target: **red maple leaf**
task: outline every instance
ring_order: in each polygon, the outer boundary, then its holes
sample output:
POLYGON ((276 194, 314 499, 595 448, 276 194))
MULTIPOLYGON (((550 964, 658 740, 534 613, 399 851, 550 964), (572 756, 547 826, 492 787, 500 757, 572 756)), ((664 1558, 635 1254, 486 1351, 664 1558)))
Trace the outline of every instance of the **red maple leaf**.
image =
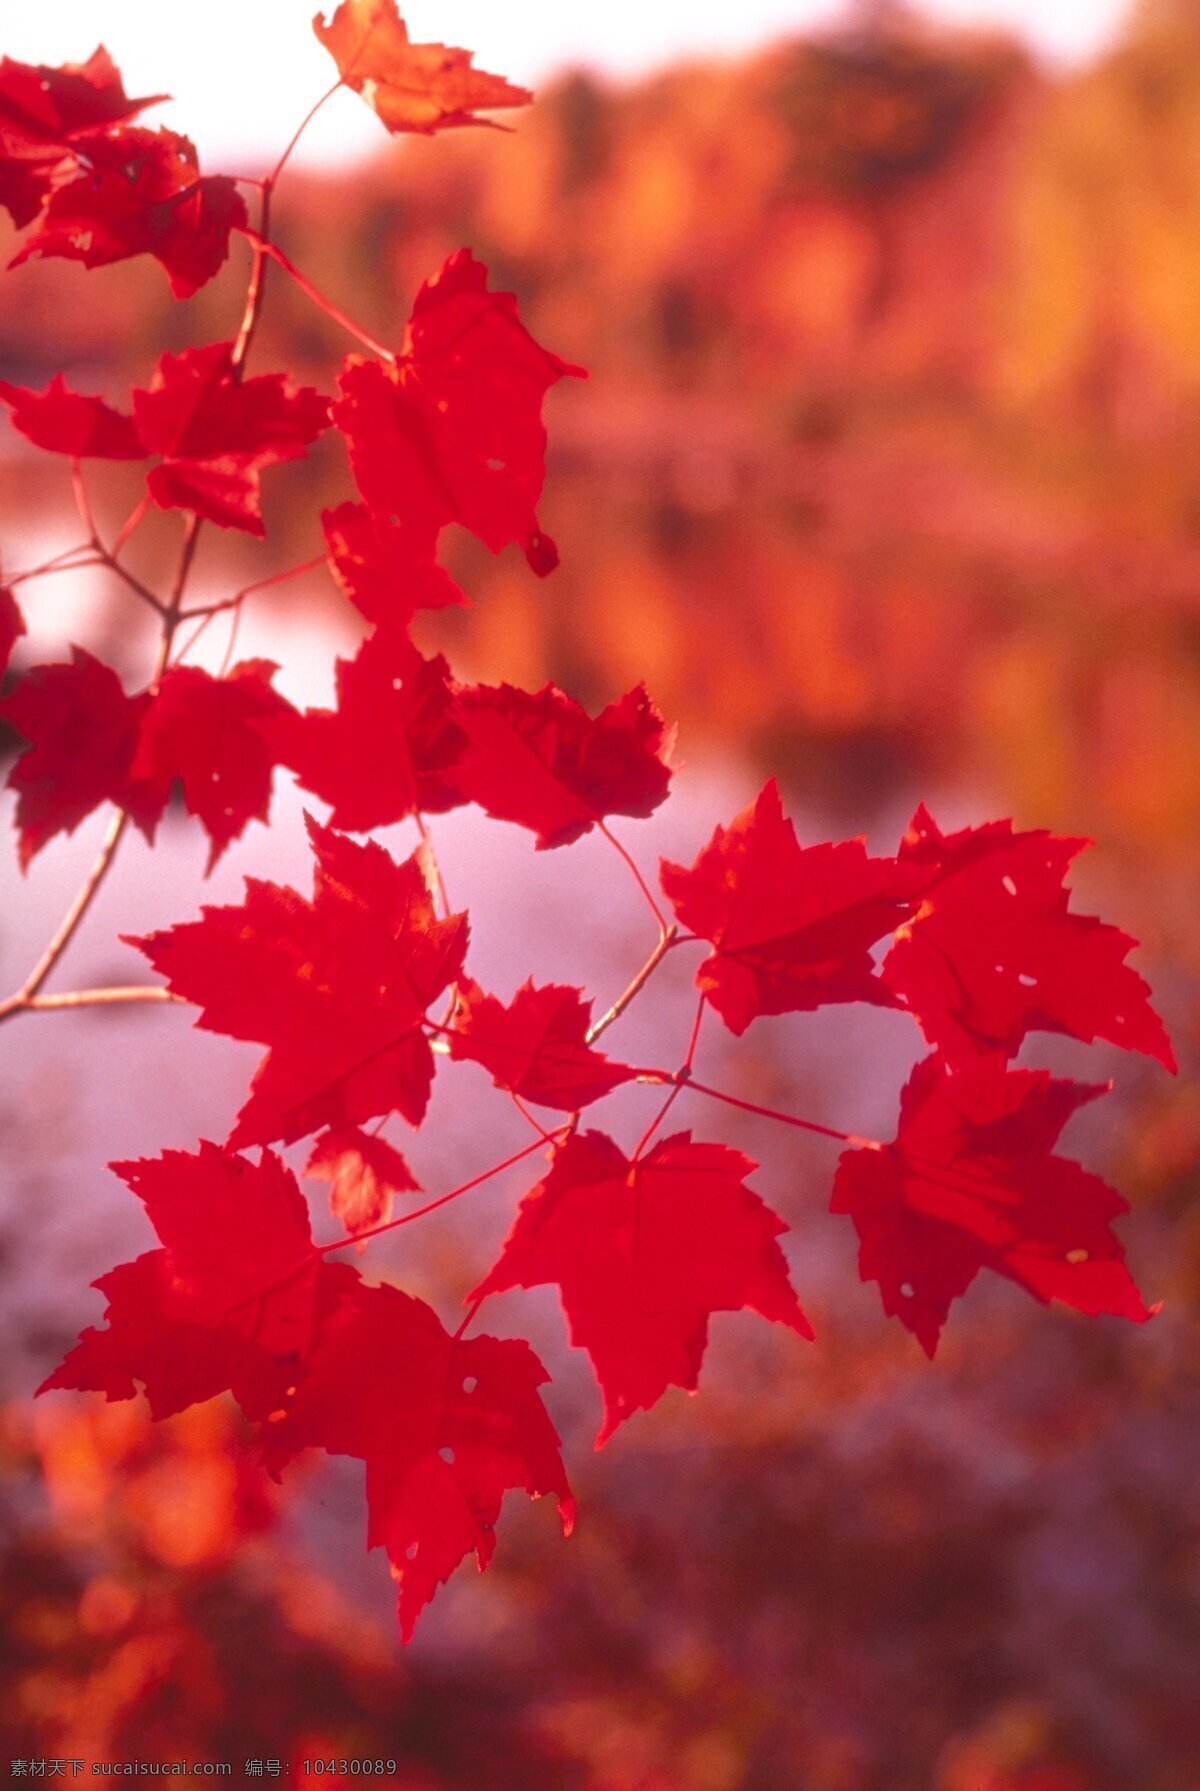
POLYGON ((348 599, 370 621, 403 632, 419 610, 469 605, 469 599, 447 572, 432 559, 429 531, 410 522, 393 522, 378 518, 362 504, 346 503, 321 514, 331 573, 348 599))
POLYGON ((405 1641, 436 1589, 472 1551, 482 1571, 491 1559, 503 1496, 509 1488, 556 1496, 565 1533, 570 1531, 574 1510, 556 1435, 537 1391, 549 1377, 525 1341, 450 1337, 430 1307, 389 1285, 363 1289, 331 1319, 288 1414, 269 1434, 268 1446, 276 1467, 306 1445, 365 1460, 369 1518, 368 1547, 384 1546, 398 1585, 400 1625, 405 1641))
POLYGON ((200 1028, 269 1046, 229 1142, 232 1147, 278 1139, 289 1142, 324 1127, 354 1126, 395 1109, 416 1126, 425 1113, 433 1075, 433 1056, 422 1028, 427 1007, 462 974, 468 928, 465 914, 437 920, 421 852, 399 865, 376 843, 361 845, 308 821, 316 863, 312 903, 288 888, 248 878, 243 906, 203 907, 201 920, 128 942, 142 950, 175 993, 201 1006, 200 1028))
POLYGON ((511 541, 521 545, 534 571, 547 574, 558 561, 554 545, 540 531, 535 514, 544 479, 545 432, 540 412, 545 391, 565 375, 584 376, 582 371, 541 347, 521 324, 513 294, 489 292, 485 267, 462 249, 420 288, 407 329, 403 351, 395 366, 349 356, 340 379, 341 399, 333 405, 332 419, 345 437, 355 483, 370 509, 382 518, 395 518, 431 547, 439 529, 459 521, 496 553, 511 541))
POLYGON ((407 641, 388 632, 367 639, 353 661, 336 661, 337 710, 310 710, 281 722, 271 731, 272 746, 280 761, 294 770, 302 787, 331 805, 331 826, 362 832, 398 822, 414 812, 442 813, 465 802, 449 775, 462 750, 463 734, 454 722, 448 663, 441 656, 427 660, 407 641))
POLYGON ((474 115, 479 111, 530 104, 532 94, 502 78, 472 67, 472 53, 440 44, 413 44, 393 0, 343 0, 327 24, 319 13, 313 20, 313 31, 337 64, 343 83, 364 97, 390 132, 432 133, 441 129, 494 123, 474 115))
POLYGON ((71 1388, 103 1391, 110 1400, 132 1398, 140 1381, 157 1419, 230 1388, 251 1417, 263 1417, 280 1405, 334 1308, 358 1281, 354 1270, 324 1262, 313 1249, 306 1204, 290 1171, 269 1151, 255 1164, 219 1146, 203 1141, 195 1154, 168 1150, 160 1158, 111 1165, 143 1202, 164 1247, 119 1266, 94 1284, 107 1296, 107 1330, 89 1329, 40 1389, 71 1388))
POLYGON ((957 1062, 967 1062, 981 1050, 1015 1055, 1028 1030, 1050 1030, 1091 1042, 1098 1037, 1151 1056, 1174 1072, 1176 1063, 1163 1024, 1149 1004, 1149 986, 1123 961, 1137 941, 1095 917, 1069 913, 1070 892, 1063 886, 1068 865, 1088 840, 1056 837, 1044 831, 1015 832, 1010 820, 992 823, 944 836, 923 806, 917 810, 900 851, 901 860, 933 873, 917 915, 900 931, 883 967, 884 982, 909 1005, 929 1041, 957 1062))
POLYGON ((13 593, 8 587, 0 585, 0 679, 6 670, 17 639, 26 633, 25 621, 13 593))
POLYGON ((506 685, 462 687, 455 698, 454 719, 466 738, 465 749, 449 776, 463 800, 476 802, 492 817, 514 822, 536 832, 538 850, 569 844, 613 814, 646 818, 667 796, 672 773, 667 761, 675 737, 640 685, 591 719, 576 701, 550 683, 535 694, 506 685))
POLYGON ((868 855, 860 839, 801 848, 791 822, 785 817, 775 780, 727 828, 718 827, 689 870, 663 860, 660 880, 680 922, 716 947, 697 970, 697 985, 734 1033, 741 1035, 757 1015, 811 1010, 826 1003, 862 1001, 891 1006, 895 998, 878 979, 869 949, 913 910, 915 895, 929 878, 922 868, 868 855))
POLYGON ((393 1193, 420 1190, 403 1156, 384 1140, 357 1127, 342 1127, 324 1132, 315 1140, 303 1172, 307 1177, 330 1182, 330 1210, 349 1232, 358 1233, 385 1223, 390 1217, 393 1193))
POLYGON ((271 727, 296 712, 270 685, 278 667, 267 660, 241 662, 219 678, 197 667, 179 666, 168 669, 142 721, 137 749, 130 768, 130 780, 144 792, 147 805, 156 800, 162 813, 174 781, 179 781, 188 811, 199 818, 212 843, 207 869, 211 870, 229 844, 241 834, 251 818, 267 821, 275 759, 268 742, 271 727))
POLYGON ((72 259, 91 269, 149 252, 164 267, 175 298, 188 298, 217 273, 227 256, 230 231, 247 226, 246 208, 234 182, 226 176, 200 176, 195 150, 189 139, 170 131, 131 127, 108 136, 92 135, 73 142, 78 172, 50 193, 42 219, 8 266, 15 267, 35 256, 72 259))
POLYGON ((1046 1303, 1053 1297, 1088 1314, 1111 1313, 1140 1322, 1150 1316, 1123 1262, 1124 1252, 1110 1229, 1113 1219, 1128 1208, 1118 1193, 1077 1162, 1050 1153, 1074 1110, 1108 1092, 1107 1087, 1054 1079, 1045 1071, 1013 1070, 995 1053, 953 1069, 937 1054, 918 1064, 903 1092, 897 1137, 890 1146, 846 1151, 838 1165, 831 1210, 851 1215, 860 1239, 860 1273, 879 1284, 885 1312, 900 1317, 932 1358, 951 1304, 986 1266, 1014 1281, 1046 1303))
POLYGON ((283 373, 237 379, 231 360, 232 344, 225 341, 161 356, 150 388, 133 391, 135 422, 146 448, 164 458, 146 477, 149 492, 159 507, 184 509, 222 525, 263 536, 260 473, 267 467, 304 456, 308 446, 328 425, 328 402, 312 388, 291 386, 283 373))
POLYGON ((597 1100, 638 1073, 634 1068, 613 1062, 587 1044, 592 1007, 579 988, 552 985, 536 988, 529 979, 507 1005, 484 991, 473 980, 466 979, 459 983, 450 1044, 451 1058, 474 1060, 486 1068, 496 1085, 535 1103, 572 1113, 597 1100))
POLYGON ((168 96, 158 95, 134 99, 126 97, 121 76, 104 47, 99 45, 84 64, 31 65, 6 57, 0 59, 0 145, 7 151, 21 144, 64 145, 119 125, 168 96))
POLYGON ((0 380, 0 398, 11 406, 11 422, 17 430, 38 447, 79 458, 94 457, 129 460, 146 458, 147 452, 132 421, 99 398, 68 391, 63 374, 55 374, 42 393, 0 380))
POLYGON ((605 1399, 605 1418, 597 1439, 598 1448, 632 1412, 653 1406, 670 1385, 696 1389, 712 1312, 748 1308, 811 1339, 812 1330, 798 1303, 777 1238, 787 1227, 744 1182, 757 1165, 726 1145, 694 1143, 688 1131, 658 1142, 645 1158, 631 1163, 607 1135, 591 1131, 574 1135, 554 1149, 549 1174, 523 1201, 498 1261, 470 1296, 472 1300, 511 1288, 558 1284, 573 1343, 588 1352, 605 1399))
POLYGON ((130 775, 142 722, 151 698, 144 694, 128 697, 116 672, 76 645, 71 662, 32 667, 0 708, 0 714, 31 743, 9 772, 8 784, 18 795, 16 815, 21 868, 58 832, 70 833, 100 804, 109 800, 127 811, 149 838, 163 806, 158 794, 138 787, 130 775))
POLYGON ((18 229, 33 220, 55 183, 68 176, 74 164, 70 147, 75 141, 123 123, 165 96, 128 99, 118 71, 101 45, 84 64, 66 64, 56 67, 28 64, 6 57, 0 60, 0 202, 8 207, 18 229))

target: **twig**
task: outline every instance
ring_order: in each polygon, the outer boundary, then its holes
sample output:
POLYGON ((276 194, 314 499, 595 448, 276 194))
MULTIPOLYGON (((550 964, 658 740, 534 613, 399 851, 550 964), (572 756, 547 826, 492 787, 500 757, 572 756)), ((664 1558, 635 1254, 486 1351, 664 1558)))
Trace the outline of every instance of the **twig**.
POLYGON ((672 924, 666 928, 654 950, 626 988, 604 1015, 589 1028, 585 1042, 590 1046, 618 1019, 640 992, 666 954, 678 940, 678 927, 672 924))

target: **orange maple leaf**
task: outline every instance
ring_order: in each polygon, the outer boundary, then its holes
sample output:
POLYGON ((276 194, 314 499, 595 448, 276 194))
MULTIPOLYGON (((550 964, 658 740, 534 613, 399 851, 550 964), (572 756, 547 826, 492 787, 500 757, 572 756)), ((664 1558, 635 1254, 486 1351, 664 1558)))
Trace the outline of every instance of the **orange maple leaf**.
POLYGON ((479 110, 527 105, 533 95, 501 78, 472 67, 472 52, 439 44, 413 44, 393 0, 343 0, 328 24, 320 13, 312 20, 315 35, 336 61, 343 83, 364 97, 391 133, 406 131, 430 134, 441 129, 495 123, 474 115, 479 110))

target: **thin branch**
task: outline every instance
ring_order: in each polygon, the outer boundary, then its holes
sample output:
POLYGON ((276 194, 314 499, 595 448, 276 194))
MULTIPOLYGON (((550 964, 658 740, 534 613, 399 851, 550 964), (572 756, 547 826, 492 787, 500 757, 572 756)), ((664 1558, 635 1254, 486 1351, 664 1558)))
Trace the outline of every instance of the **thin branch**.
POLYGON ((669 932, 670 928, 655 898, 634 859, 625 847, 611 831, 604 821, 600 820, 597 824, 599 830, 621 857, 630 871, 653 914, 660 931, 660 936, 665 939, 669 932))
POLYGON ((269 190, 277 183, 287 163, 305 131, 321 109, 345 83, 340 77, 311 107, 292 136, 264 184, 269 190))
POLYGON ((706 1003, 706 996, 702 992, 699 997, 683 1064, 676 1074, 674 1084, 658 1112, 640 1139, 633 1154, 633 1161, 639 1160, 645 1148, 662 1124, 675 1100, 690 1080, 706 1003))
MULTIPOLYGON (((682 1077, 663 1077, 663 1081, 672 1080, 692 1091, 759 1116, 841 1142, 855 1148, 884 1150, 883 1142, 829 1127, 755 1103, 744 1100, 698 1082, 687 1075, 682 1077)), ((652 1076, 638 1079, 653 1080, 652 1076)))
POLYGON ((276 244, 261 241, 253 231, 245 230, 245 234, 254 242, 260 242, 262 253, 277 263, 289 276, 298 287, 317 307, 378 358, 394 365, 398 358, 395 352, 379 342, 360 327, 338 306, 328 299, 317 289, 276 244))
POLYGON ((623 992, 601 1018, 590 1027, 586 1036, 586 1043, 590 1046, 618 1019, 640 992, 666 954, 678 940, 678 928, 672 924, 666 928, 654 950, 623 992))
POLYGON ((114 560, 118 557, 149 511, 152 501, 148 493, 145 493, 120 527, 112 545, 111 554, 114 560))
POLYGON ((228 598, 216 602, 182 610, 179 617, 180 622, 205 617, 210 617, 239 605, 245 597, 295 578, 326 564, 326 557, 321 555, 245 586, 228 598))
MULTIPOLYGON (((315 1255, 322 1256, 408 1224, 443 1206, 508 1169, 545 1146, 545 1138, 539 1137, 492 1167, 425 1205, 398 1218, 362 1232, 347 1235, 331 1243, 315 1247, 315 1255)), ((565 1131, 567 1127, 559 1127, 557 1131, 565 1131)))
POLYGON ((19 991, 0 1005, 0 1021, 26 1008, 49 976, 91 905, 102 883, 128 823, 128 815, 119 809, 111 819, 100 851, 75 898, 55 933, 19 991))
POLYGON ((52 994, 32 995, 23 1004, 28 1011, 52 1011, 97 1006, 156 1003, 184 1003, 184 998, 161 986, 146 985, 98 987, 52 994))

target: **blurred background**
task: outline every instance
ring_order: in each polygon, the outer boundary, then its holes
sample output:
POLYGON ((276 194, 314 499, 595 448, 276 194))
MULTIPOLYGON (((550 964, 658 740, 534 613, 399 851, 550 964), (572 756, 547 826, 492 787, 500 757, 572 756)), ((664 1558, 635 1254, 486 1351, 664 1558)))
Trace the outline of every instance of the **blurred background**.
MULTIPOLYGON (((376 336, 398 340, 417 284, 468 242, 541 340, 592 372, 552 394, 545 521, 564 557, 553 578, 446 537, 474 608, 421 622, 463 675, 557 682, 594 707, 641 678, 680 731, 678 791, 658 818, 622 830, 642 865, 693 853, 777 772, 803 841, 858 833, 890 852, 919 798, 948 826, 998 817, 1097 839, 1075 873, 1076 905, 1130 930, 1182 1060, 1177 1083, 1146 1061, 1035 1034, 1021 1061, 1117 1084, 1065 1143, 1126 1193, 1130 1265, 1163 1314, 1141 1331, 1046 1308, 987 1276, 959 1303, 934 1366, 858 1281, 851 1229, 828 1215, 831 1147, 681 1099, 678 1119, 759 1159, 755 1187, 788 1219, 794 1279, 819 1335, 812 1347, 743 1316, 716 1319, 699 1398, 673 1394, 593 1455, 598 1400, 550 1297, 489 1302, 485 1329, 533 1337, 583 1513, 567 1546, 548 1511, 510 1501, 487 1578, 461 1570, 401 1651, 385 1562, 365 1555, 361 1469, 315 1464, 283 1498, 263 1477, 234 1410, 218 1403, 152 1427, 139 1406, 28 1395, 101 1303, 86 1283, 150 1241, 140 1209, 102 1163, 225 1136, 257 1051, 192 1032, 179 1011, 31 1015, 4 1029, 0 1111, 0 1500, 6 1757, 279 1759, 392 1757, 408 1791, 1188 1791, 1200 1784, 1200 1220, 1196 1203, 1200 796, 1200 0, 1144 0, 1137 7, 815 8, 759 4, 729 11, 606 8, 589 39, 530 5, 413 15, 414 34, 479 45, 479 63, 540 86, 518 129, 396 144, 344 93, 279 190, 276 234, 291 258, 376 336)), ((302 6, 271 0, 240 30, 223 0, 204 9, 209 46, 230 14, 224 64, 128 0, 97 9, 63 2, 14 21, 6 51, 35 61, 85 57, 100 27, 133 92, 173 88, 208 171, 257 172, 328 81, 302 6)), ((635 892, 599 841, 540 856, 517 830, 456 813, 435 829, 454 906, 472 908, 474 974, 506 996, 530 972, 611 1000, 653 943, 635 892)), ((157 266, 25 266, 0 291, 2 376, 40 387, 53 372, 122 404, 161 351, 232 333, 247 259, 235 244, 229 268, 189 306, 174 305, 157 266)), ((901 1015, 837 1009, 760 1022, 738 1047, 714 1025, 698 1059, 703 1078, 747 1097, 887 1138, 918 1042, 901 1015)), ((206 885, 196 825, 170 816, 155 854, 131 840, 57 986, 136 979, 139 963, 116 940, 239 897, 243 872, 309 886, 298 796, 281 775, 269 833, 254 825, 206 885)), ((360 1265, 452 1312, 486 1265, 531 1174, 517 1172, 372 1248, 360 1265)), ((319 552, 317 511, 349 493, 335 441, 267 478, 267 544, 205 532, 193 595, 217 597, 319 552)), ((360 622, 319 572, 253 599, 237 650, 276 658, 293 701, 330 702, 333 652, 353 652, 360 622)), ((12 675, 79 640, 143 684, 155 644, 144 616, 95 574, 22 588, 30 628, 12 675)), ((433 1194, 525 1143, 521 1120, 472 1066, 458 1066, 418 1136, 388 1130, 433 1194)), ((89 865, 105 823, 97 816, 20 878, 8 853, 0 914, 0 984, 16 987, 89 865)), ((3 430, 3 566, 32 566, 78 536, 65 474, 3 430)), ((330 390, 344 338, 278 279, 252 359, 330 390)), ((687 966, 671 961, 610 1040, 631 1061, 677 1061, 691 1013, 687 966)), ((110 533, 135 498, 137 473, 100 467, 93 498, 110 533)), ((178 519, 151 519, 132 561, 153 578, 177 546, 178 519)), ((596 1117, 627 1145, 647 1122, 649 1093, 634 1091, 596 1117)), ((227 646, 218 620, 193 655, 214 668, 227 646)))

